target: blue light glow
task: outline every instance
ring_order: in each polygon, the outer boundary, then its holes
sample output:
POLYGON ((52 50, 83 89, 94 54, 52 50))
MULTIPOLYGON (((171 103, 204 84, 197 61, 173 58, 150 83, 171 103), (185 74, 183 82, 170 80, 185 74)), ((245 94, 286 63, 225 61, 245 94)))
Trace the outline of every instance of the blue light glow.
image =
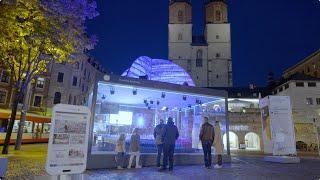
POLYGON ((169 83, 182 85, 195 86, 195 85, 191 77, 183 68, 176 64, 168 60, 158 59, 150 59, 152 58, 146 56, 142 56, 135 60, 129 69, 128 69, 121 75, 123 76, 135 78, 141 78, 156 81, 165 82, 169 83))

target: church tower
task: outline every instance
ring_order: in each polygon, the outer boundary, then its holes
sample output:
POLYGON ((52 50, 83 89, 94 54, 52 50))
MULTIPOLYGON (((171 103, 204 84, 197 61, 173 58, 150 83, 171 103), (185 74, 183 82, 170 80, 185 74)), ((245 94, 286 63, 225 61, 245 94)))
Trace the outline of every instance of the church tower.
POLYGON ((190 0, 170 0, 169 5, 169 24, 168 28, 169 32, 168 44, 169 50, 168 58, 186 70, 191 76, 197 87, 232 87, 232 72, 231 49, 230 26, 228 22, 228 16, 227 3, 223 0, 207 0, 205 4, 205 32, 200 36, 193 36, 192 31, 193 26, 192 23, 192 6, 190 0))
POLYGON ((192 6, 190 0, 170 0, 169 5, 169 26, 168 24, 169 36, 168 41, 169 51, 168 58, 186 70, 190 72, 191 70, 188 65, 188 61, 190 63, 191 54, 192 32, 192 6))
POLYGON ((205 34, 206 40, 208 44, 208 59, 209 63, 208 68, 208 79, 210 87, 230 87, 233 85, 232 74, 232 68, 231 45, 231 38, 230 25, 228 22, 228 8, 227 4, 225 0, 208 0, 205 5, 205 23, 206 21, 205 30, 205 34))

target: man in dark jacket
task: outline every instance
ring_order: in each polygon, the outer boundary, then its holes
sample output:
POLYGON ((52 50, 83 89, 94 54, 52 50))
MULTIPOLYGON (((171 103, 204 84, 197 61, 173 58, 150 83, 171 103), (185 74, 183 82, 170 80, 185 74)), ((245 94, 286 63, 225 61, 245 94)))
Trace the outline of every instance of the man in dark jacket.
POLYGON ((154 130, 154 137, 156 142, 157 148, 157 167, 160 167, 161 163, 160 165, 161 154, 163 153, 163 137, 164 129, 165 125, 163 119, 160 119, 160 124, 157 125, 154 130))
POLYGON ((163 137, 164 147, 164 148, 163 166, 161 170, 165 170, 167 168, 168 160, 169 158, 169 171, 172 171, 173 169, 173 160, 175 145, 176 140, 178 139, 179 135, 178 129, 174 124, 172 117, 169 117, 166 125, 165 125, 163 137))
POLYGON ((209 169, 210 168, 211 168, 212 157, 211 156, 211 147, 213 143, 214 139, 214 128, 209 122, 209 121, 208 117, 204 117, 204 122, 201 127, 201 132, 200 130, 199 138, 202 143, 203 150, 204 154, 204 157, 205 167, 209 169))

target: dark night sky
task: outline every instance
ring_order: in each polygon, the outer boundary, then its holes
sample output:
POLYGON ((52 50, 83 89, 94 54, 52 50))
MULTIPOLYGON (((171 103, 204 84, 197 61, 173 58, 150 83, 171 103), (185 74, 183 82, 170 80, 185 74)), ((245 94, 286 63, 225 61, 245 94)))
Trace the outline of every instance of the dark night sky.
MULTIPOLYGON (((275 73, 276 77, 280 77, 283 70, 293 65, 308 55, 320 48, 320 0, 229 0, 229 20, 231 24, 232 38, 232 52, 234 79, 234 86, 246 86, 250 83, 255 83, 260 86, 265 85, 267 73, 271 71, 275 73)), ((99 8, 100 16, 88 22, 88 28, 89 34, 96 34, 99 38, 99 43, 95 49, 89 53, 100 61, 107 70, 120 75, 138 57, 144 55, 154 58, 167 58, 168 52, 168 0, 97 0, 99 8)), ((194 34, 201 34, 204 28, 203 11, 203 6, 204 0, 192 0, 193 10, 194 34)))

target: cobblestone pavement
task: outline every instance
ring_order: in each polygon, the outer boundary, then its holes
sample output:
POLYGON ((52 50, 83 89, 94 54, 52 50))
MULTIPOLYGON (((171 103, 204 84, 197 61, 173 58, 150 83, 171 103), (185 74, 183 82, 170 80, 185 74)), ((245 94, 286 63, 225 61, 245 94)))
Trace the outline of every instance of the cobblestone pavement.
MULTIPOLYGON (((239 156, 233 156, 231 164, 224 164, 223 169, 206 169, 201 166, 181 166, 175 167, 173 172, 158 172, 158 169, 154 167, 148 167, 136 170, 137 169, 123 170, 94 170, 86 172, 91 180, 124 180, 128 179, 157 180, 188 180, 225 179, 223 180, 236 179, 295 179, 304 180, 313 179, 320 180, 320 158, 310 157, 304 157, 300 164, 282 164, 263 162, 263 156, 257 154, 247 155, 241 155, 239 156)), ((7 180, 33 179, 34 176, 46 175, 44 168, 47 149, 47 144, 36 144, 32 145, 23 145, 21 151, 14 151, 12 147, 10 147, 9 155, 4 156, 9 158, 9 166, 6 175, 7 180)))
POLYGON ((221 179, 225 180, 236 179, 253 180, 268 179, 289 179, 306 180, 311 179, 320 180, 320 159, 302 159, 301 164, 281 164, 264 162, 262 157, 232 157, 232 164, 224 164, 223 168, 219 169, 206 169, 201 166, 181 166, 175 167, 173 172, 158 172, 157 168, 151 167, 139 169, 121 170, 96 170, 87 172, 92 180, 100 179, 111 180, 124 180, 128 179, 137 180, 183 180, 201 180, 212 179, 217 180, 221 179))

